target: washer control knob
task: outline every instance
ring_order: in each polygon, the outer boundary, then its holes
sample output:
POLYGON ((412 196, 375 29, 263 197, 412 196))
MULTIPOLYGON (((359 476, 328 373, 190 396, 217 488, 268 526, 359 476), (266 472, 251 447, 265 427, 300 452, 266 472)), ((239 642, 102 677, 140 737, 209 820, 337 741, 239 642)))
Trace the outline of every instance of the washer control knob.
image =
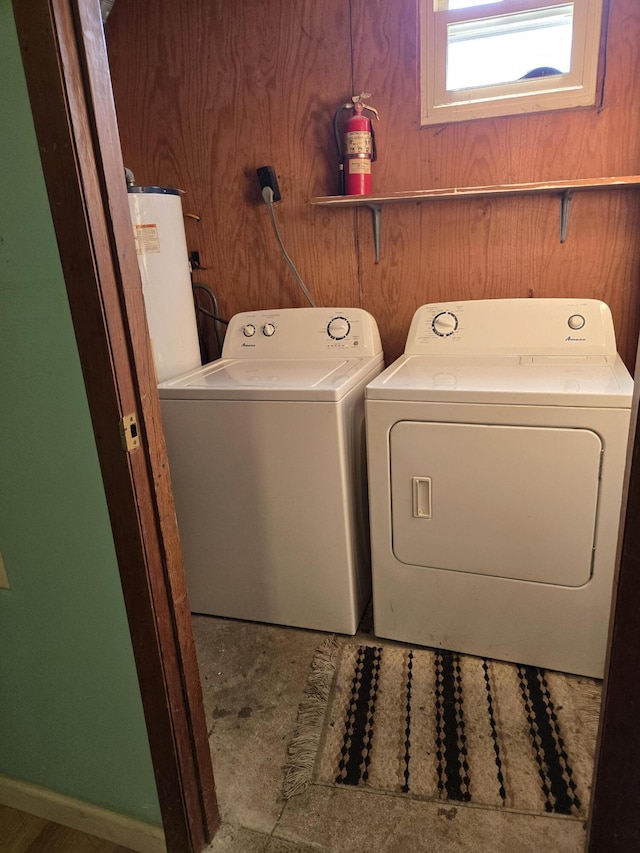
POLYGON ((275 333, 276 329, 275 325, 272 323, 266 323, 262 328, 262 332, 264 336, 270 337, 275 333))
POLYGON ((573 330, 580 330, 585 326, 586 322, 585 317, 579 314, 574 314, 569 317, 568 322, 568 326, 573 330))
POLYGON ((453 335, 458 327, 458 319, 456 315, 449 311, 444 311, 437 314, 432 321, 432 328, 435 334, 442 337, 453 335))
POLYGON ((327 332, 330 337, 335 340, 343 340, 349 334, 350 328, 350 324, 346 317, 339 316, 331 319, 327 327, 327 332))
POLYGON ((255 334, 256 330, 256 329, 255 325, 251 324, 246 324, 243 328, 243 333, 245 337, 251 337, 255 334))

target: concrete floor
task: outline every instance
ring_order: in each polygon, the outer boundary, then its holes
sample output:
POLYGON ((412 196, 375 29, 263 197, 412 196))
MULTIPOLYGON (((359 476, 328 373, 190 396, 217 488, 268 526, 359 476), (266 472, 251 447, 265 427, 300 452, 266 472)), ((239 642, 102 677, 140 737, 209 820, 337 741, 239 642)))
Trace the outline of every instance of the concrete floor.
MULTIPOLYGON (((579 853, 584 850, 585 828, 580 821, 559 817, 534 816, 467 805, 456 807, 386 794, 364 793, 355 789, 310 785, 306 792, 284 801, 281 791, 287 744, 295 727, 297 712, 315 650, 326 635, 316 632, 195 615, 193 622, 222 827, 210 847, 211 853, 417 853, 540 853, 579 853)), ((365 624, 358 639, 370 640, 370 630, 365 624)))

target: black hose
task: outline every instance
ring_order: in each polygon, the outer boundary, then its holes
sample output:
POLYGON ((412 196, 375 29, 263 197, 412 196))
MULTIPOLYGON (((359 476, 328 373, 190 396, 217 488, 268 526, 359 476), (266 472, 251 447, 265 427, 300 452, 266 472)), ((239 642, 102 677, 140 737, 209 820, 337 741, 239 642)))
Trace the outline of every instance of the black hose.
POLYGON ((210 312, 203 308, 196 302, 196 309, 200 312, 214 320, 214 331, 220 356, 222 352, 222 342, 220 334, 219 323, 228 325, 228 321, 220 317, 216 296, 210 288, 204 284, 192 282, 192 290, 201 290, 208 294, 212 305, 212 311, 210 312))

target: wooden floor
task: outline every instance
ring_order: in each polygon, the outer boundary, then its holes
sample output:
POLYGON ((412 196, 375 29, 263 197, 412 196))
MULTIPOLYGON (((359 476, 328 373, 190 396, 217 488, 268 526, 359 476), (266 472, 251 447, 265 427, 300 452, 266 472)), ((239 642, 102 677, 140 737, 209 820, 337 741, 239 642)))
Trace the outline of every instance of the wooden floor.
POLYGON ((132 853, 129 849, 20 811, 0 806, 0 853, 132 853))

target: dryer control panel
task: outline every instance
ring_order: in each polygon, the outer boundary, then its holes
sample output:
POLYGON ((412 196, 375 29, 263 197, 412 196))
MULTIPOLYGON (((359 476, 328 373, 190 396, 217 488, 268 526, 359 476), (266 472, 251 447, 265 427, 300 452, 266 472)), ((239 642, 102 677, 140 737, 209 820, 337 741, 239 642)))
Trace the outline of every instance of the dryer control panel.
POLYGON ((591 299, 523 299, 476 300, 422 305, 414 314, 405 349, 405 354, 462 355, 616 356, 615 334, 610 310, 604 302, 591 299))
POLYGON ((222 352, 222 358, 314 358, 334 355, 341 358, 360 358, 382 354, 382 349, 379 331, 375 319, 366 311, 356 308, 339 308, 302 308, 256 311, 239 313, 232 318, 227 329, 222 352))

